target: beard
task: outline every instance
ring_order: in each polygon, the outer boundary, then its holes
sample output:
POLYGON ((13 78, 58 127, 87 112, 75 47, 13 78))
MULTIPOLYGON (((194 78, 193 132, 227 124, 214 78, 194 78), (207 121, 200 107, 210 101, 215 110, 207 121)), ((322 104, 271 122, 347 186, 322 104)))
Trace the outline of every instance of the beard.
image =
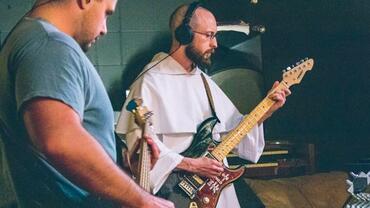
POLYGON ((193 63, 199 67, 199 68, 204 69, 210 68, 212 64, 211 60, 211 56, 214 51, 214 49, 207 50, 206 52, 202 54, 198 51, 195 48, 192 43, 186 47, 185 52, 187 56, 193 63))
POLYGON ((85 53, 89 51, 93 46, 99 38, 99 36, 95 37, 95 38, 89 33, 87 33, 86 31, 81 33, 83 35, 80 35, 73 38, 79 43, 80 47, 85 53))
POLYGON ((89 51, 88 50, 91 48, 91 44, 89 44, 83 43, 85 44, 80 44, 81 49, 85 52, 85 53, 89 51))
POLYGON ((85 53, 89 51, 88 50, 92 47, 93 43, 92 41, 82 40, 75 37, 74 38, 79 45, 80 47, 85 53))

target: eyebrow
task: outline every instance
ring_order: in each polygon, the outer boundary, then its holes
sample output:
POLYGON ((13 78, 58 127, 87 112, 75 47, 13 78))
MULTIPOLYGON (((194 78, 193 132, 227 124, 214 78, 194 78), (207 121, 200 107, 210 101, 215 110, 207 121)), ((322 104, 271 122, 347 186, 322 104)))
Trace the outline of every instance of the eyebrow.
POLYGON ((197 30, 193 30, 194 32, 206 34, 216 34, 219 32, 217 31, 206 31, 202 32, 197 30))

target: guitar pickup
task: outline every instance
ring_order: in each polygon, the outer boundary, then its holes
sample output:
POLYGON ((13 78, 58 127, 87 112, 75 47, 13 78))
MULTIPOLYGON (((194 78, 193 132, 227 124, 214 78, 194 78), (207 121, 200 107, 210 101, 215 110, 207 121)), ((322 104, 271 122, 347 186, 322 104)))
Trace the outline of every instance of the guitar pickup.
POLYGON ((204 184, 204 180, 200 177, 197 175, 193 175, 190 180, 191 180, 193 184, 194 184, 198 187, 200 187, 204 184))
POLYGON ((196 175, 191 175, 193 176, 184 176, 180 183, 178 184, 182 190, 184 190, 188 196, 192 199, 194 198, 197 192, 197 191, 201 189, 205 183, 205 181, 200 177, 196 175))
POLYGON ((180 183, 178 184, 181 189, 192 199, 195 197, 197 190, 194 186, 185 179, 182 179, 180 183))

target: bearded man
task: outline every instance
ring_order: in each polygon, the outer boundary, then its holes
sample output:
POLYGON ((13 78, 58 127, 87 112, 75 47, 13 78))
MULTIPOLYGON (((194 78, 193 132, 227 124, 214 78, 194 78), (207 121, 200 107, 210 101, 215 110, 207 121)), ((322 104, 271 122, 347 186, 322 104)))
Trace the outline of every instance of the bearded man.
MULTIPOLYGON (((202 7, 195 2, 188 5, 182 5, 173 12, 170 19, 170 27, 172 34, 172 44, 169 54, 163 53, 156 54, 152 60, 145 68, 137 80, 131 86, 127 101, 137 97, 143 98, 143 104, 155 113, 152 117, 154 137, 161 151, 160 157, 150 174, 152 192, 164 196, 162 187, 170 174, 174 171, 180 170, 206 177, 213 178, 220 175, 224 169, 223 163, 207 157, 201 157, 195 158, 185 157, 180 154, 186 150, 193 141, 193 137, 197 130, 198 125, 211 116, 217 116, 219 121, 213 129, 213 139, 218 140, 237 125, 244 118, 219 87, 206 75, 199 69, 209 67, 211 63, 211 56, 217 46, 216 34, 217 30, 216 19, 210 11, 202 7), (201 73, 205 77, 210 89, 213 99, 214 107, 211 107, 205 88, 205 84, 202 80, 201 73)), ((276 102, 269 110, 266 115, 261 118, 258 123, 235 149, 240 156, 253 162, 257 162, 264 148, 263 121, 284 104, 286 95, 291 94, 288 90, 274 92, 271 97, 276 102)), ((116 133, 125 135, 129 148, 133 147, 137 139, 138 130, 131 115, 123 109, 117 125, 116 133)), ((222 192, 217 207, 241 207, 236 196, 235 187, 233 185, 226 187, 222 192)))

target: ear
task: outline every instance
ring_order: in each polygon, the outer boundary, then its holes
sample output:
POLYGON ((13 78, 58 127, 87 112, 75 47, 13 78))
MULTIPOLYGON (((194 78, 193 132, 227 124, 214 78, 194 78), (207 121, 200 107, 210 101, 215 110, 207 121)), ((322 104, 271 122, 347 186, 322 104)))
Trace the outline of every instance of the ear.
POLYGON ((91 6, 93 2, 92 1, 94 0, 77 0, 78 3, 80 8, 83 9, 87 9, 91 6))

